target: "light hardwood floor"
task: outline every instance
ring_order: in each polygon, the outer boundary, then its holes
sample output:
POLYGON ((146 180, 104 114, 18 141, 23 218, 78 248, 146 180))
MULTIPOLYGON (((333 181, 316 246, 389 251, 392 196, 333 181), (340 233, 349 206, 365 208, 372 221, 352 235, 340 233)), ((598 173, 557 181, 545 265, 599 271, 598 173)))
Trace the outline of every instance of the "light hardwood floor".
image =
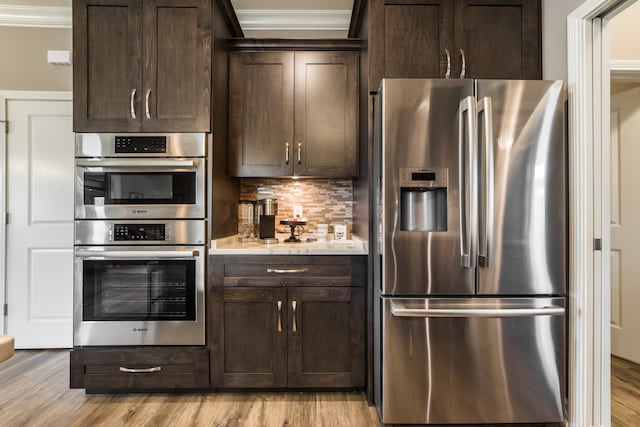
MULTIPOLYGON (((170 426, 174 427, 191 426, 225 427, 242 426, 380 426, 374 407, 367 406, 364 394, 355 392, 297 393, 175 393, 87 395, 83 390, 69 389, 69 351, 48 350, 18 351, 11 359, 0 364, 0 425, 8 427, 67 426, 170 426)), ((640 365, 612 357, 612 427, 640 426, 640 365)))
POLYGON ((611 382, 612 396, 611 401, 612 423, 612 427, 623 427, 640 426, 640 365, 614 356, 612 356, 611 367, 611 382))
POLYGON ((0 365, 0 425, 8 427, 65 426, 170 426, 174 427, 191 426, 224 427, 248 426, 380 426, 375 408, 368 406, 363 393, 356 392, 298 393, 191 393, 187 394, 173 393, 88 395, 82 390, 69 388, 69 351, 17 351, 13 357, 0 365))

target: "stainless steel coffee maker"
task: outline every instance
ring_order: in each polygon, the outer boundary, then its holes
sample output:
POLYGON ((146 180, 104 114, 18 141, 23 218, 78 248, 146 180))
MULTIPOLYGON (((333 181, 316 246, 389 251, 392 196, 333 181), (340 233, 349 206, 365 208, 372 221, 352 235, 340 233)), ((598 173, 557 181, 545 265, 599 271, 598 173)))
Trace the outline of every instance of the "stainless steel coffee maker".
POLYGON ((269 244, 280 242, 275 236, 275 220, 278 210, 277 199, 269 198, 257 200, 255 207, 256 208, 255 217, 258 222, 258 236, 261 242, 269 244))

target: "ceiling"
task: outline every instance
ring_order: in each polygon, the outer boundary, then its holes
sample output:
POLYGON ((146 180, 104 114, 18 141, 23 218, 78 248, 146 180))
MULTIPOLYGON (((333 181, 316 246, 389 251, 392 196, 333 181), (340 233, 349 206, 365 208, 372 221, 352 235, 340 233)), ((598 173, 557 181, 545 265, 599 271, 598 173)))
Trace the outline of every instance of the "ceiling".
POLYGON ((345 38, 346 39, 354 0, 231 0, 246 37, 267 38, 345 38))
MULTIPOLYGON (((261 38, 346 38, 350 21, 353 0, 230 0, 235 10, 246 37, 261 38)), ((0 14, 19 19, 33 17, 36 22, 50 15, 59 21, 59 26, 70 25, 70 11, 72 0, 0 0, 0 14)))

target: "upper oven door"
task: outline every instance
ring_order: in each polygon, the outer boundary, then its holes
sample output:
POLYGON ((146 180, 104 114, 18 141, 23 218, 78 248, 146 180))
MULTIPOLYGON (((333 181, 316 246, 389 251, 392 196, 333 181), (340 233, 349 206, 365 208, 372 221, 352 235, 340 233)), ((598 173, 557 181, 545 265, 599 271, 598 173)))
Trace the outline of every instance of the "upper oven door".
POLYGON ((180 159, 154 158, 101 159, 79 159, 75 161, 76 192, 75 197, 75 219, 153 218, 205 218, 205 158, 180 159))

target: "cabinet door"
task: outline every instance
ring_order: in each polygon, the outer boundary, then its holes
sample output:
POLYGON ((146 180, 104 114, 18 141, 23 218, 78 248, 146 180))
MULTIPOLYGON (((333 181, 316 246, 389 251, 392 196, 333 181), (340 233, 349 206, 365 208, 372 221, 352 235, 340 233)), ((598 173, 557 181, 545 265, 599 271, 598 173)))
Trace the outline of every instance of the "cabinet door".
POLYGON ((208 132, 210 128, 211 78, 211 2, 207 0, 143 0, 144 76, 141 97, 143 101, 142 124, 144 131, 167 132, 208 132))
POLYGON ((454 3, 450 0, 375 0, 371 2, 370 66, 370 90, 377 90, 382 77, 413 77, 434 78, 445 77, 448 64, 446 50, 453 56, 454 42, 453 35, 454 3))
POLYGON ((288 292, 289 326, 288 337, 288 387, 359 387, 364 385, 364 288, 349 287, 345 288, 321 288, 290 288, 288 292))
POLYGON ((294 174, 302 176, 343 177, 352 177, 357 175, 358 110, 358 55, 353 53, 331 52, 295 52, 295 102, 294 174))
POLYGON ((210 313, 211 321, 209 330, 211 347, 211 383, 213 387, 230 388, 248 388, 283 387, 287 386, 286 349, 287 344, 286 325, 286 290, 271 288, 264 289, 250 288, 236 289, 213 289, 212 293, 210 313))
POLYGON ((541 61, 541 41, 540 0, 458 0, 456 8, 456 43, 458 47, 455 57, 457 74, 462 66, 460 49, 464 49, 466 72, 466 77, 473 78, 514 79, 538 79, 542 78, 541 61))
POLYGON ((141 109, 142 43, 140 26, 142 15, 140 0, 73 0, 73 109, 73 128, 75 132, 94 131, 114 132, 141 131, 141 109))
POLYGON ((293 77, 294 65, 292 52, 263 52, 259 53, 233 53, 230 58, 230 76, 229 171, 232 176, 285 176, 293 174, 293 77))

